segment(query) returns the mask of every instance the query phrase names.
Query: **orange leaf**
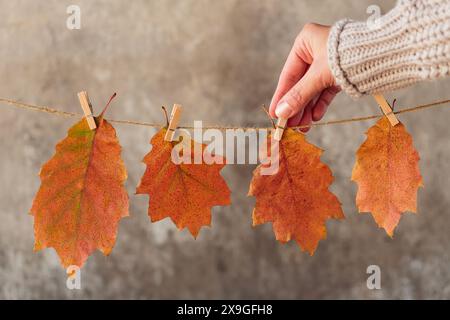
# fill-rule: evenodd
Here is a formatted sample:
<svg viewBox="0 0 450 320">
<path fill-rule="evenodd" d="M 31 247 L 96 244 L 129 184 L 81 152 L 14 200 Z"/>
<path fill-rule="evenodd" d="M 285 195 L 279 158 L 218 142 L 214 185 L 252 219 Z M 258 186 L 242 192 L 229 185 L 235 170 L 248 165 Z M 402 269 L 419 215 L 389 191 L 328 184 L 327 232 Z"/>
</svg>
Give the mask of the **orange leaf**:
<svg viewBox="0 0 450 320">
<path fill-rule="evenodd" d="M 357 158 L 352 175 L 352 180 L 358 183 L 356 202 L 359 212 L 371 212 L 378 226 L 385 229 L 388 235 L 392 237 L 395 229 L 399 222 L 402 213 L 406 211 L 416 212 L 417 200 L 417 189 L 423 185 L 418 163 L 419 156 L 413 145 L 413 140 L 401 122 L 393 128 L 387 118 L 383 117 L 379 122 L 367 131 L 367 139 L 357 152 Z"/>
<path fill-rule="evenodd" d="M 332 172 L 325 164 L 320 161 L 322 150 L 307 142 L 305 136 L 288 128 L 279 144 L 279 170 L 273 175 L 262 175 L 261 170 L 265 164 L 260 165 L 254 172 L 253 178 L 250 187 L 249 195 L 256 197 L 256 205 L 253 212 L 253 224 L 257 225 L 272 222 L 274 232 L 278 241 L 285 243 L 291 240 L 295 240 L 301 248 L 312 255 L 316 249 L 320 240 L 326 238 L 326 220 L 331 218 L 340 219 L 344 218 L 340 202 L 328 189 L 333 180 Z"/>
<path fill-rule="evenodd" d="M 148 166 L 137 189 L 136 194 L 148 194 L 150 198 L 148 213 L 152 222 L 159 221 L 169 216 L 180 230 L 186 227 L 196 238 L 202 226 L 211 226 L 211 207 L 221 205 L 230 205 L 230 190 L 219 173 L 225 164 L 194 164 L 194 152 L 191 152 L 192 164 L 175 164 L 171 159 L 172 150 L 178 142 L 168 142 L 164 140 L 166 129 L 162 129 L 150 140 L 153 147 L 150 153 L 146 155 L 143 162 Z M 192 149 L 195 142 L 191 140 L 182 143 L 191 143 Z M 200 149 L 204 151 L 206 146 L 202 145 Z"/>
<path fill-rule="evenodd" d="M 42 183 L 34 201 L 31 212 L 34 217 L 35 241 L 35 251 L 49 247 L 53 247 L 57 252 L 64 267 L 75 265 L 81 267 L 94 250 L 98 249 L 106 255 L 110 254 L 115 243 L 119 220 L 128 215 L 128 197 L 123 184 L 127 177 L 126 169 L 120 156 L 121 150 L 114 128 L 101 116 L 95 119 L 99 128 L 95 130 L 90 130 L 86 120 L 82 120 L 70 129 L 67 137 L 56 146 L 56 154 L 42 168 L 40 174 Z"/>
</svg>

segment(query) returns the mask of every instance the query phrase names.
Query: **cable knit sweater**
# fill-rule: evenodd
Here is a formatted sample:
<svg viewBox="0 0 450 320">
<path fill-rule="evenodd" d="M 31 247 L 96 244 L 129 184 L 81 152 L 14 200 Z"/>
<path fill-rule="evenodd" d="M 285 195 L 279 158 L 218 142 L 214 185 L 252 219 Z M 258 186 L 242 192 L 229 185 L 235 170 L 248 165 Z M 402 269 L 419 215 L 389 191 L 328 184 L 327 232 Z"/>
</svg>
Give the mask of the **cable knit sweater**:
<svg viewBox="0 0 450 320">
<path fill-rule="evenodd" d="M 328 54 L 330 67 L 337 82 L 346 93 L 355 98 L 365 94 L 379 93 L 398 89 L 426 79 L 435 79 L 450 75 L 450 0 L 400 0 L 394 9 L 378 19 L 376 23 L 358 22 L 347 19 L 337 22 L 332 28 L 328 41 Z"/>
</svg>

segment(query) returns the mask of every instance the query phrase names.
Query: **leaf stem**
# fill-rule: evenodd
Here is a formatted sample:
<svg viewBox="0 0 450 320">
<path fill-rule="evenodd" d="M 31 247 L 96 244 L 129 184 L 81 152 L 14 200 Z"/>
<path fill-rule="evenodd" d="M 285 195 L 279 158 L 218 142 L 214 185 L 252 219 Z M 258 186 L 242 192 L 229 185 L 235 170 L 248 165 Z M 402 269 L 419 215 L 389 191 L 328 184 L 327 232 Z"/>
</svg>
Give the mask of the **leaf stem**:
<svg viewBox="0 0 450 320">
<path fill-rule="evenodd" d="M 114 93 L 110 98 L 108 102 L 101 113 L 99 117 L 100 118 L 99 125 L 101 126 L 103 122 L 104 118 L 104 115 L 105 113 L 108 109 L 112 101 L 117 95 L 117 93 Z"/>
<path fill-rule="evenodd" d="M 117 95 L 117 93 L 114 93 L 110 98 L 108 102 L 104 108 L 100 115 L 100 117 L 103 117 L 105 113 L 109 107 L 112 101 Z"/>
</svg>

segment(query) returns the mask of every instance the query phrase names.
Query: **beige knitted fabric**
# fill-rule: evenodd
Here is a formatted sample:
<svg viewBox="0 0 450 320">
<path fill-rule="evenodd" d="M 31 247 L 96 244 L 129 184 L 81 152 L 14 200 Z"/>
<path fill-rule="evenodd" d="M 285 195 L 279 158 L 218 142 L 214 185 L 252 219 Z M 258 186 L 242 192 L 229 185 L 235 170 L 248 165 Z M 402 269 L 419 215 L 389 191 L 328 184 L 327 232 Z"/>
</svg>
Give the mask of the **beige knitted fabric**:
<svg viewBox="0 0 450 320">
<path fill-rule="evenodd" d="M 450 0 L 400 0 L 395 8 L 372 24 L 365 22 L 357 22 L 347 19 L 337 22 L 332 28 L 328 42 L 328 54 L 330 67 L 337 82 L 346 93 L 355 98 L 365 94 L 379 93 L 398 89 L 422 80 L 439 78 L 450 75 Z"/>
</svg>

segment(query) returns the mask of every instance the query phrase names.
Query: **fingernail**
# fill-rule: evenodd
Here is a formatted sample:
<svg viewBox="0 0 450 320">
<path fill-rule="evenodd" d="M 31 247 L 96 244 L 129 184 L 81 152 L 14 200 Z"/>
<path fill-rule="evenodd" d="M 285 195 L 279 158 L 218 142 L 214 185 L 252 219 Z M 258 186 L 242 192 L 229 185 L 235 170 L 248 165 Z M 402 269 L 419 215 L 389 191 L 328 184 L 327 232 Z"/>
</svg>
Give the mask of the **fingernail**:
<svg viewBox="0 0 450 320">
<path fill-rule="evenodd" d="M 277 106 L 275 112 L 276 116 L 279 118 L 289 119 L 293 114 L 293 110 L 290 105 L 286 102 L 283 102 Z"/>
</svg>

